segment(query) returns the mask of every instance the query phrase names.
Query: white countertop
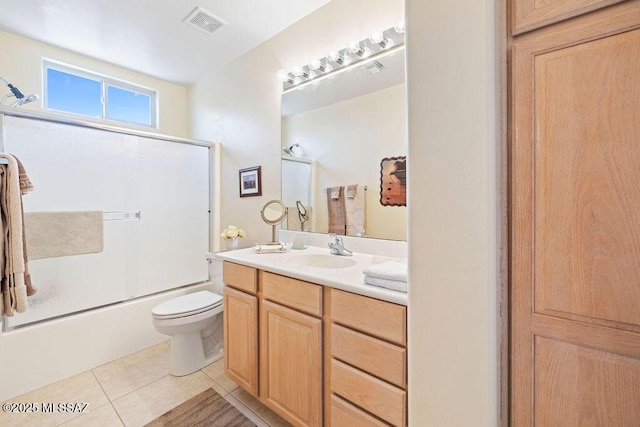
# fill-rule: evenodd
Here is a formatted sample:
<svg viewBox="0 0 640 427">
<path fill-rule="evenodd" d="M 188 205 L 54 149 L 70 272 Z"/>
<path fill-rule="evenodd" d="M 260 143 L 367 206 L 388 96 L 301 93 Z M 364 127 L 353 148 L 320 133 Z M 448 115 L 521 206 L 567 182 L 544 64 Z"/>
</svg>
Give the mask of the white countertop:
<svg viewBox="0 0 640 427">
<path fill-rule="evenodd" d="M 364 283 L 363 269 L 370 265 L 392 260 L 407 261 L 403 259 L 359 253 L 355 253 L 350 257 L 345 257 L 357 262 L 352 266 L 341 268 L 324 268 L 298 265 L 293 258 L 310 254 L 330 254 L 329 249 L 310 246 L 303 250 L 290 250 L 284 253 L 259 254 L 255 252 L 254 248 L 249 248 L 230 251 L 219 252 L 214 255 L 220 259 L 244 265 L 314 283 L 406 306 L 409 300 L 406 293 L 386 289 L 370 285 Z"/>
</svg>

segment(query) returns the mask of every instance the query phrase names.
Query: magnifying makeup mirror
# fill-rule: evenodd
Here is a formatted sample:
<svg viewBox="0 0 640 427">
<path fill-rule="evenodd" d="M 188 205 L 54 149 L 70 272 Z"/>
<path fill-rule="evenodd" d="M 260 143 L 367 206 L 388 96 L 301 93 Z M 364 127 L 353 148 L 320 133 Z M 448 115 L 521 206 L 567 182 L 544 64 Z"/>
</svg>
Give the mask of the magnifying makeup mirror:
<svg viewBox="0 0 640 427">
<path fill-rule="evenodd" d="M 282 201 L 278 200 L 271 200 L 265 204 L 263 208 L 260 212 L 264 222 L 272 226 L 272 241 L 266 244 L 279 244 L 280 242 L 276 240 L 276 226 L 282 222 L 286 216 L 286 207 Z"/>
</svg>

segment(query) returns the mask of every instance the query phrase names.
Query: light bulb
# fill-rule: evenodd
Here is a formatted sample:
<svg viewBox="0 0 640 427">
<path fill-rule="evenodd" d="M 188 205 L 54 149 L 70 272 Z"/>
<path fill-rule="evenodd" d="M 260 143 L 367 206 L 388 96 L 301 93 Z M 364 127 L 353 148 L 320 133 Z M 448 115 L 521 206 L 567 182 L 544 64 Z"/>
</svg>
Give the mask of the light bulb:
<svg viewBox="0 0 640 427">
<path fill-rule="evenodd" d="M 380 43 L 379 45 L 380 45 L 382 49 L 387 49 L 393 46 L 394 46 L 394 41 L 391 39 L 385 38 L 384 42 Z"/>
<path fill-rule="evenodd" d="M 406 28 L 405 27 L 405 22 L 403 21 L 399 21 L 394 25 L 394 29 L 397 33 L 401 34 L 405 33 Z"/>
<path fill-rule="evenodd" d="M 294 78 L 293 84 L 297 85 L 303 82 L 303 79 L 300 77 L 298 76 Z"/>
<path fill-rule="evenodd" d="M 285 82 L 289 80 L 291 80 L 287 71 L 283 69 L 282 69 L 277 72 L 277 76 L 281 81 Z"/>
<path fill-rule="evenodd" d="M 311 61 L 309 66 L 311 70 L 320 70 L 322 71 L 324 67 L 322 65 L 321 61 L 317 59 L 315 59 Z"/>
<path fill-rule="evenodd" d="M 327 57 L 328 57 L 328 59 L 334 62 L 339 62 L 342 58 L 338 51 L 330 51 Z"/>
<path fill-rule="evenodd" d="M 328 63 L 326 63 L 325 68 L 325 73 L 329 73 L 330 72 L 334 70 L 332 69 L 334 69 L 332 65 Z"/>
<path fill-rule="evenodd" d="M 297 66 L 292 69 L 292 74 L 297 77 L 306 77 L 306 74 L 303 68 L 298 66 Z"/>
<path fill-rule="evenodd" d="M 384 36 L 382 32 L 378 31 L 375 31 L 377 32 L 374 32 L 370 35 L 369 39 L 372 43 L 377 44 L 381 43 L 384 40 Z"/>
<path fill-rule="evenodd" d="M 365 47 L 364 46 L 363 51 L 360 55 L 360 57 L 364 59 L 369 57 L 371 54 L 372 53 L 370 48 L 369 47 Z"/>
<path fill-rule="evenodd" d="M 310 70 L 308 74 L 308 79 L 310 80 L 315 79 L 318 75 L 318 73 L 316 71 Z"/>
<path fill-rule="evenodd" d="M 359 55 L 362 50 L 363 50 L 359 43 L 355 42 L 356 41 L 351 41 L 348 45 L 347 47 L 348 51 L 354 54 L 358 54 Z"/>
</svg>

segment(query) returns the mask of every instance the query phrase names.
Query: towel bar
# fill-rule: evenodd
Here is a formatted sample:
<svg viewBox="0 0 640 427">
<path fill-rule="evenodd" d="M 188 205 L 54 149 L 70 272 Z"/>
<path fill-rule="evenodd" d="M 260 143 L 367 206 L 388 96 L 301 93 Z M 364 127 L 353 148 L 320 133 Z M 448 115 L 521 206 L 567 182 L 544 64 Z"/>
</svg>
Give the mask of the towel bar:
<svg viewBox="0 0 640 427">
<path fill-rule="evenodd" d="M 122 210 L 118 211 L 103 211 L 103 221 L 128 220 L 140 220 L 140 216 L 141 214 L 140 210 Z"/>
<path fill-rule="evenodd" d="M 324 191 L 327 191 L 329 189 L 326 187 L 325 186 Z M 367 190 L 367 186 L 365 184 L 364 189 L 365 190 Z"/>
</svg>

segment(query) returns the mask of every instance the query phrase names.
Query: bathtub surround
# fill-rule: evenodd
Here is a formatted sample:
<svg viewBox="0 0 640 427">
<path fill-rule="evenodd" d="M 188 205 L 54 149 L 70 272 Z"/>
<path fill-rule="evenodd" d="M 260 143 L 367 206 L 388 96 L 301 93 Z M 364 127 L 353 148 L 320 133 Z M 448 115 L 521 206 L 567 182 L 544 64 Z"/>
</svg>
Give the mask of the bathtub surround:
<svg viewBox="0 0 640 427">
<path fill-rule="evenodd" d="M 102 252 L 104 243 L 103 220 L 103 211 L 74 211 L 70 212 L 25 212 L 25 231 L 30 260 L 40 259 Z"/>
</svg>

